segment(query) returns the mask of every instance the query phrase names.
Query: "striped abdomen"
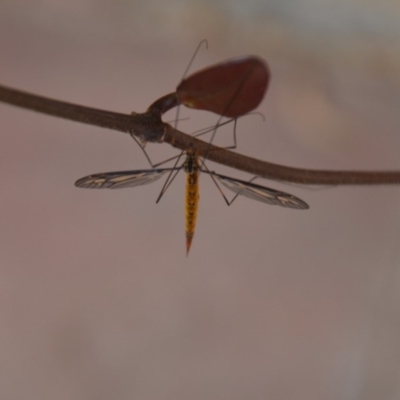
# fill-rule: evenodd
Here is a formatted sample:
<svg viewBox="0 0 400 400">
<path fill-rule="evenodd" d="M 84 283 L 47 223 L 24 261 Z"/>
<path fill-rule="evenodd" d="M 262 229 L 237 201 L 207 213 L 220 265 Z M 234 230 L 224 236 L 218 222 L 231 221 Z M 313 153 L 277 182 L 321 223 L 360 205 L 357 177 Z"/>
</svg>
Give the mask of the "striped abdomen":
<svg viewBox="0 0 400 400">
<path fill-rule="evenodd" d="M 186 243 L 187 255 L 189 252 L 190 248 L 195 229 L 196 224 L 198 207 L 199 195 L 199 187 L 198 182 L 199 176 L 198 167 L 198 163 L 196 155 L 192 153 L 188 153 L 187 158 L 185 164 L 185 171 L 187 174 L 186 182 L 185 205 L 186 227 Z"/>
</svg>

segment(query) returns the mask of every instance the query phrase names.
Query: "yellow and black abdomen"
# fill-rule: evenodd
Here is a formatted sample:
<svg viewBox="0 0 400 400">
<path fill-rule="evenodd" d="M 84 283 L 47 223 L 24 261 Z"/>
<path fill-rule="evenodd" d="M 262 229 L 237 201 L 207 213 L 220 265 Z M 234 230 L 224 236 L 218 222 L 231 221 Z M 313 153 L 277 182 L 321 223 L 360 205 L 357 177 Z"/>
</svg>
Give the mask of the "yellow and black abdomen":
<svg viewBox="0 0 400 400">
<path fill-rule="evenodd" d="M 186 243 L 187 255 L 191 245 L 192 239 L 194 235 L 197 217 L 199 197 L 199 182 L 198 184 L 199 176 L 197 158 L 194 154 L 188 154 L 187 162 L 185 166 L 185 170 L 187 174 L 186 183 L 185 203 L 186 229 Z"/>
</svg>

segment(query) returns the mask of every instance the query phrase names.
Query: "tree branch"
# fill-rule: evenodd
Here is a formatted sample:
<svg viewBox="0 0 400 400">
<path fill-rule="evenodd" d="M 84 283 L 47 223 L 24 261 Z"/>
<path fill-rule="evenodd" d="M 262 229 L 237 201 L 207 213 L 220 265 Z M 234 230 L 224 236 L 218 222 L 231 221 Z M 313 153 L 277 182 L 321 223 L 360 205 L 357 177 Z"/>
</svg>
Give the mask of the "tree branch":
<svg viewBox="0 0 400 400">
<path fill-rule="evenodd" d="M 6 87 L 0 85 L 0 101 L 27 109 L 75 121 L 128 133 L 137 137 L 140 141 L 157 142 L 166 142 L 177 148 L 184 150 L 190 149 L 201 154 L 205 154 L 209 160 L 268 179 L 308 184 L 345 185 L 390 184 L 400 184 L 400 171 L 350 171 L 314 170 L 289 167 L 258 160 L 211 145 L 175 129 L 161 120 L 163 109 L 159 104 L 166 104 L 169 108 L 175 104 L 175 94 L 169 94 L 156 102 L 144 113 L 134 113 L 130 115 L 101 110 L 51 99 Z"/>
</svg>

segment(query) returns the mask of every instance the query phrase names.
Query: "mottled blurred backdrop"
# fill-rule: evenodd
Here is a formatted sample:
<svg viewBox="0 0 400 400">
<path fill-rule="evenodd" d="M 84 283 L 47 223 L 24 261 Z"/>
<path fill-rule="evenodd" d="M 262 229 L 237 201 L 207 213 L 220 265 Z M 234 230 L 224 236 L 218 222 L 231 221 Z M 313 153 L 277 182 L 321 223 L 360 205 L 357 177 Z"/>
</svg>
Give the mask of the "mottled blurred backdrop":
<svg viewBox="0 0 400 400">
<path fill-rule="evenodd" d="M 159 204 L 154 204 L 163 183 L 118 191 L 83 190 L 74 187 L 75 180 L 89 173 L 150 167 L 142 152 L 128 135 L 0 104 L 1 135 L 0 158 L 0 398 L 6 400 L 171 399 L 288 400 L 392 400 L 400 398 L 400 187 L 310 187 L 260 180 L 261 184 L 296 195 L 311 205 L 308 211 L 288 210 L 241 198 L 228 208 L 210 179 L 202 174 L 198 224 L 189 258 L 185 254 L 184 217 L 184 173 L 179 174 Z M 344 0 L 128 1 L 0 0 L 0 83 L 56 99 L 123 113 L 144 111 L 151 102 L 175 89 L 199 42 L 207 38 L 210 47 L 199 50 L 191 72 L 234 56 L 254 54 L 268 60 L 272 73 L 271 85 L 259 111 L 265 116 L 249 115 L 238 121 L 238 152 L 264 160 L 302 168 L 400 170 L 400 1 Z M 179 129 L 189 133 L 216 123 L 217 115 L 182 108 Z M 154 163 L 177 153 L 167 144 L 150 144 L 147 148 Z M 210 163 L 208 168 L 247 180 L 249 175 Z M 232 126 L 218 133 L 217 144 L 228 145 L 232 142 Z M 175 113 L 169 113 L 164 120 L 174 121 Z"/>
</svg>

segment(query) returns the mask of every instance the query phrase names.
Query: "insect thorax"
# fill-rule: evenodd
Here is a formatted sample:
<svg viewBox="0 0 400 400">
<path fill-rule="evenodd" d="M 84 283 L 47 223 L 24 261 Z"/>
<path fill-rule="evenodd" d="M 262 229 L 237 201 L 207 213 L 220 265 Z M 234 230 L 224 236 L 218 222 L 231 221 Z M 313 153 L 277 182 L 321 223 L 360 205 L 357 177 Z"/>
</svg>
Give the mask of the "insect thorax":
<svg viewBox="0 0 400 400">
<path fill-rule="evenodd" d="M 189 153 L 188 152 L 186 159 L 184 163 L 184 171 L 189 174 L 192 174 L 198 171 L 198 167 L 199 169 L 197 158 L 195 154 Z"/>
</svg>

